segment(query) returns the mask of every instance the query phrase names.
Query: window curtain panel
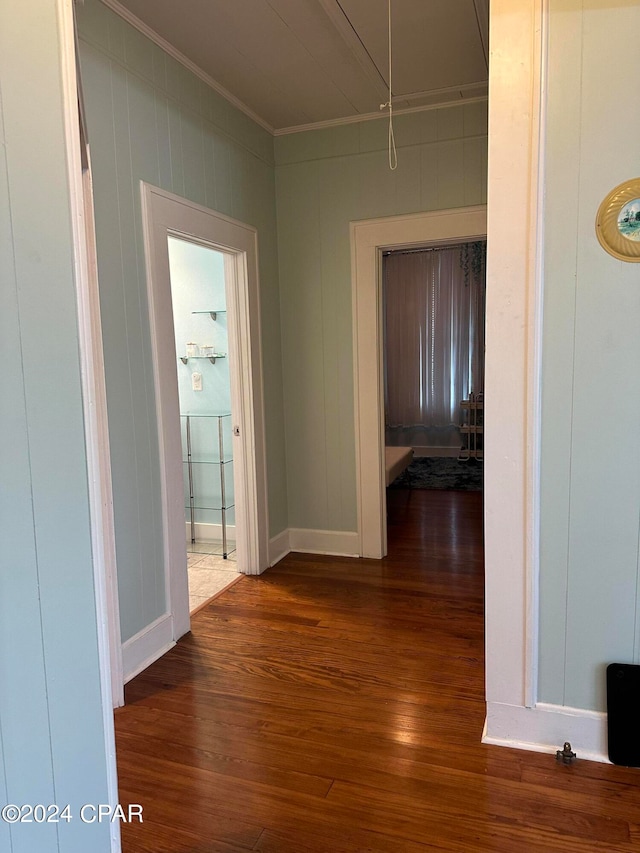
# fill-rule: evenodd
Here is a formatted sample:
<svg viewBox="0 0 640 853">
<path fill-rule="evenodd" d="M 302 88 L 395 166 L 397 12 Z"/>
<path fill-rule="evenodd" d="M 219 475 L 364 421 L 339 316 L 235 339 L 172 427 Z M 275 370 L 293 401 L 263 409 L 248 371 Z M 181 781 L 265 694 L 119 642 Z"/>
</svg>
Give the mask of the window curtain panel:
<svg viewBox="0 0 640 853">
<path fill-rule="evenodd" d="M 385 401 L 388 444 L 415 446 L 454 446 L 459 443 L 460 401 L 484 390 L 485 271 L 486 241 L 420 252 L 393 253 L 385 257 L 383 273 L 385 323 Z"/>
</svg>

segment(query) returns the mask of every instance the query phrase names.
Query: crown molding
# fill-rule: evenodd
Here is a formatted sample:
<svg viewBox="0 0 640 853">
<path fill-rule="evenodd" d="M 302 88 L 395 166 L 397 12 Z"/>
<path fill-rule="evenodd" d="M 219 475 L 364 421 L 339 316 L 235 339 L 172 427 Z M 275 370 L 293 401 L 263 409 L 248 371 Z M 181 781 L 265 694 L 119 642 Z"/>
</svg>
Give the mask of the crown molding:
<svg viewBox="0 0 640 853">
<path fill-rule="evenodd" d="M 117 0 L 101 0 L 101 2 L 161 48 L 234 106 L 241 111 L 270 134 L 274 135 L 274 128 L 264 119 L 209 75 L 144 22 L 127 9 Z"/>
<path fill-rule="evenodd" d="M 277 129 L 273 131 L 275 137 L 304 132 L 329 128 L 387 118 L 389 113 L 379 111 L 370 113 L 351 116 Z M 394 118 L 398 116 L 403 115 L 423 112 L 436 109 L 443 109 L 472 103 L 488 101 L 488 93 L 469 97 L 461 97 L 415 107 L 399 108 L 394 107 L 393 114 Z"/>
</svg>

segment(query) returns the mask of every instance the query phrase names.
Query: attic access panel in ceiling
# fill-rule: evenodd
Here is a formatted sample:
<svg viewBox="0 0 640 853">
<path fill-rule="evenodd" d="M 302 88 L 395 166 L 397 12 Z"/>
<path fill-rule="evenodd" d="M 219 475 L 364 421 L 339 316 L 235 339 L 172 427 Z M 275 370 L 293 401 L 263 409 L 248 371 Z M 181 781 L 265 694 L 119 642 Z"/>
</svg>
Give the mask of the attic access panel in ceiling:
<svg viewBox="0 0 640 853">
<path fill-rule="evenodd" d="M 473 0 L 428 0 L 392 0 L 393 64 L 393 81 L 394 99 L 407 98 L 406 106 L 416 105 L 420 98 L 442 89 L 462 88 L 488 81 L 488 65 L 483 40 L 488 24 L 488 4 L 481 5 Z M 388 68 L 387 3 L 382 0 L 339 0 L 340 5 L 372 60 L 387 82 Z M 486 23 L 482 20 L 486 13 Z"/>
</svg>

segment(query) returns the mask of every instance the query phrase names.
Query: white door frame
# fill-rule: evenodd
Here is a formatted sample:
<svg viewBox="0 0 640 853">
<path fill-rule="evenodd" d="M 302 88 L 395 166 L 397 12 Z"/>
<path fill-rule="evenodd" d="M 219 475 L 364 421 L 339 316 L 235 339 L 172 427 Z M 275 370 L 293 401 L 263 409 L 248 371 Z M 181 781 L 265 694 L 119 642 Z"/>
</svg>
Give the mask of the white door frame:
<svg viewBox="0 0 640 853">
<path fill-rule="evenodd" d="M 115 538 L 106 397 L 90 168 L 83 172 L 82 150 L 87 140 L 81 139 L 78 108 L 81 95 L 77 73 L 74 13 L 72 0 L 56 0 L 61 61 L 62 102 L 73 249 L 74 280 L 76 295 L 83 409 L 87 464 L 87 475 L 97 627 L 97 639 L 108 803 L 114 808 L 118 802 L 118 790 L 113 707 L 123 703 L 122 657 L 115 556 Z M 120 829 L 116 821 L 110 826 L 110 852 L 117 853 L 121 850 Z"/>
<path fill-rule="evenodd" d="M 486 235 L 487 208 L 480 206 L 354 222 L 350 226 L 351 239 L 354 357 L 357 509 L 360 557 L 382 558 L 387 552 L 386 497 L 384 455 L 385 434 L 383 377 L 384 373 L 382 292 L 381 287 L 382 251 L 462 240 L 484 239 Z"/>
<path fill-rule="evenodd" d="M 225 253 L 225 275 L 228 304 L 229 358 L 234 422 L 239 428 L 239 435 L 234 437 L 233 451 L 236 494 L 237 553 L 239 570 L 248 574 L 259 574 L 268 567 L 268 514 L 259 296 L 256 229 L 141 181 L 144 240 L 159 440 L 167 607 L 173 622 L 173 640 L 177 639 L 189 630 L 189 611 L 186 561 L 183 481 L 177 374 L 167 236 L 172 235 L 211 247 Z"/>
<path fill-rule="evenodd" d="M 489 180 L 485 386 L 485 552 L 486 686 L 487 714 L 484 742 L 553 751 L 564 740 L 573 740 L 585 750 L 594 730 L 585 738 L 581 718 L 552 711 L 537 702 L 539 614 L 538 596 L 539 558 L 542 321 L 544 214 L 544 158 L 547 36 L 549 17 L 548 0 L 492 0 L 490 14 Z"/>
<path fill-rule="evenodd" d="M 92 438 L 97 437 L 97 442 L 87 441 L 88 458 L 94 457 L 87 468 L 92 479 L 91 488 L 96 490 L 96 504 L 93 509 L 96 519 L 92 529 L 96 544 L 93 551 L 104 564 L 105 584 L 105 600 L 100 602 L 99 613 L 104 604 L 108 631 L 112 702 L 114 707 L 124 706 L 124 685 L 121 632 L 119 606 L 110 446 L 98 278 L 92 176 L 90 162 L 90 152 L 87 145 L 86 154 L 89 165 L 83 172 L 84 204 L 84 226 L 86 241 L 81 257 L 86 269 L 88 292 L 78 291 L 78 302 L 82 309 L 80 331 L 84 349 L 91 353 L 82 369 L 88 385 L 83 394 L 86 428 Z M 98 592 L 102 594 L 101 586 L 96 585 Z"/>
</svg>

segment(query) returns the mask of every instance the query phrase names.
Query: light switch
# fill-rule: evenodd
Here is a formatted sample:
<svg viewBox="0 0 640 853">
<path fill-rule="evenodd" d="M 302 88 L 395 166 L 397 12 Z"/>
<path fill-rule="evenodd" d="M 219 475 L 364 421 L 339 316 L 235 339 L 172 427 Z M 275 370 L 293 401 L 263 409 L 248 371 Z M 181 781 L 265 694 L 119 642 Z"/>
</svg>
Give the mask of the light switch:
<svg viewBox="0 0 640 853">
<path fill-rule="evenodd" d="M 192 391 L 202 391 L 202 374 L 195 371 L 192 375 Z"/>
</svg>

